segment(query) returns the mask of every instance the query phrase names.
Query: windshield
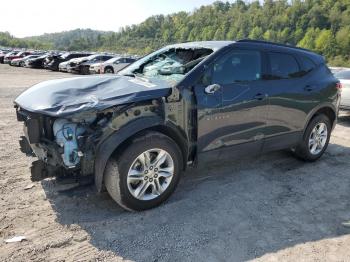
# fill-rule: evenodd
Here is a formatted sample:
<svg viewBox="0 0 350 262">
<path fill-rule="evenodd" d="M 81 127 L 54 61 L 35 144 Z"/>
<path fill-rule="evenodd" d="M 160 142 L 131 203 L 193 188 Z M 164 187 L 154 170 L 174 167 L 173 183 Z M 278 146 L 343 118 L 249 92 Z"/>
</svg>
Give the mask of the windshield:
<svg viewBox="0 0 350 262">
<path fill-rule="evenodd" d="M 341 71 L 334 74 L 335 77 L 339 79 L 343 79 L 350 80 L 350 70 L 344 70 L 346 71 Z"/>
<path fill-rule="evenodd" d="M 201 47 L 195 48 L 194 47 L 188 48 L 169 48 L 165 47 L 135 62 L 125 69 L 118 73 L 122 75 L 135 76 L 139 76 L 151 79 L 153 78 L 167 81 L 169 84 L 174 85 L 181 81 L 190 70 L 192 69 L 206 57 L 214 51 L 211 49 Z"/>
<path fill-rule="evenodd" d="M 39 57 L 39 55 L 29 55 L 23 58 L 24 59 L 30 59 Z"/>
<path fill-rule="evenodd" d="M 62 59 L 66 59 L 71 53 L 65 53 L 60 56 Z"/>
<path fill-rule="evenodd" d="M 85 57 L 81 58 L 81 60 L 92 60 L 99 57 L 101 55 L 92 55 Z"/>
<path fill-rule="evenodd" d="M 12 51 L 14 52 L 11 52 L 7 54 L 8 56 L 15 55 L 20 52 L 16 51 Z"/>
</svg>

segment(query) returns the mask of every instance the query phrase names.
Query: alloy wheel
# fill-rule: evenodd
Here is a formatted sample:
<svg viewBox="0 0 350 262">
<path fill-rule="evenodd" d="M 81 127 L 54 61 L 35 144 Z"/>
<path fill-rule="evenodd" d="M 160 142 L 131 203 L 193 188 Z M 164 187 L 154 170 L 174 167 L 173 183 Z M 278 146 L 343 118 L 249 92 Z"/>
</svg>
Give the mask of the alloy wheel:
<svg viewBox="0 0 350 262">
<path fill-rule="evenodd" d="M 127 185 L 130 193 L 136 198 L 140 200 L 151 200 L 156 198 L 160 196 L 169 186 L 173 177 L 174 173 L 174 161 L 169 153 L 162 149 L 151 149 L 144 152 L 137 157 L 133 162 L 129 170 L 127 177 Z"/>
<path fill-rule="evenodd" d="M 311 133 L 309 139 L 309 149 L 310 153 L 314 155 L 318 155 L 324 148 L 327 142 L 328 137 L 328 133 L 327 126 L 325 123 L 318 123 L 314 128 Z"/>
</svg>

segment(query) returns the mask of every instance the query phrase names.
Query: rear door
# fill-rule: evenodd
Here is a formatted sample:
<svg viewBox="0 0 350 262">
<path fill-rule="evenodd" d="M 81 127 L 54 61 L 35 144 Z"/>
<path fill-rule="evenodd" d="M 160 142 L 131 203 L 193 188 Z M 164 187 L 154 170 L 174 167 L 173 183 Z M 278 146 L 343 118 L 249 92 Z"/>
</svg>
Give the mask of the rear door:
<svg viewBox="0 0 350 262">
<path fill-rule="evenodd" d="M 320 101 L 318 94 L 320 87 L 312 72 L 316 66 L 311 60 L 306 57 L 302 57 L 295 54 L 280 52 L 266 52 L 269 71 L 265 78 L 269 87 L 267 93 L 269 97 L 268 120 L 267 119 L 266 136 L 264 146 L 264 151 L 276 150 L 285 148 L 298 142 L 303 129 L 308 112 L 317 105 Z"/>
</svg>

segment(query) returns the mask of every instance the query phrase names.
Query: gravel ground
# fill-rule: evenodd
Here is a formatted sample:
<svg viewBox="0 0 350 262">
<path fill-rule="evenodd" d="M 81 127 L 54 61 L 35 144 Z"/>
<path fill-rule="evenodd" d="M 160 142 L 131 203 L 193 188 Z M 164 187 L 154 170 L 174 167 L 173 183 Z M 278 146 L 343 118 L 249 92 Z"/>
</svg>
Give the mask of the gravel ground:
<svg viewBox="0 0 350 262">
<path fill-rule="evenodd" d="M 247 158 L 226 163 L 222 162 L 187 171 L 175 193 L 166 204 L 155 209 L 139 213 L 126 212 L 117 206 L 106 193 L 97 194 L 93 186 L 69 189 L 70 185 L 59 184 L 53 179 L 32 183 L 29 178 L 29 168 L 32 160 L 20 153 L 17 141 L 22 132 L 21 124 L 17 123 L 12 102 L 14 98 L 29 86 L 44 80 L 66 77 L 71 75 L 32 69 L 15 68 L 0 64 L 0 261 L 221 261 L 350 261 L 350 117 L 343 113 L 331 139 L 330 145 L 324 156 L 316 163 L 305 163 L 295 159 L 287 152 L 276 152 L 256 158 Z M 6 244 L 3 240 L 23 234 L 27 239 L 21 242 Z"/>
</svg>

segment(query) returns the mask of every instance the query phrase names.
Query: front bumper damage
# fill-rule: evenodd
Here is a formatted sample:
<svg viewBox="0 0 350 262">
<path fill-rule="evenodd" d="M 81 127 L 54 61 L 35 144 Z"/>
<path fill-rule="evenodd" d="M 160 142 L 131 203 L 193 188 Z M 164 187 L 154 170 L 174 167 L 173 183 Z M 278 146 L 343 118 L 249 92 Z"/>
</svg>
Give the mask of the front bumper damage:
<svg viewBox="0 0 350 262">
<path fill-rule="evenodd" d="M 35 156 L 39 159 L 33 163 L 32 172 L 32 179 L 36 181 L 49 177 L 73 177 L 80 181 L 88 177 L 94 178 L 98 152 L 102 153 L 99 146 L 110 136 L 117 133 L 120 129 L 136 119 L 147 116 L 162 115 L 162 113 L 156 113 L 159 107 L 152 104 L 154 100 L 168 96 L 171 89 L 162 81 L 152 83 L 131 77 L 117 76 L 78 77 L 77 78 L 52 80 L 38 84 L 27 90 L 14 100 L 18 120 L 24 123 L 24 135 L 20 140 L 21 151 L 28 155 Z"/>
<path fill-rule="evenodd" d="M 33 162 L 31 169 L 31 179 L 34 181 L 39 181 L 48 177 L 83 176 L 88 176 L 93 174 L 93 167 L 94 141 L 88 141 L 88 137 L 94 132 L 85 132 L 85 128 L 81 125 L 76 124 L 63 119 L 56 119 L 52 117 L 31 113 L 16 106 L 17 120 L 24 123 L 23 128 L 24 136 L 21 136 L 19 142 L 20 150 L 28 156 L 34 156 L 39 159 Z"/>
</svg>

